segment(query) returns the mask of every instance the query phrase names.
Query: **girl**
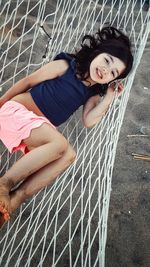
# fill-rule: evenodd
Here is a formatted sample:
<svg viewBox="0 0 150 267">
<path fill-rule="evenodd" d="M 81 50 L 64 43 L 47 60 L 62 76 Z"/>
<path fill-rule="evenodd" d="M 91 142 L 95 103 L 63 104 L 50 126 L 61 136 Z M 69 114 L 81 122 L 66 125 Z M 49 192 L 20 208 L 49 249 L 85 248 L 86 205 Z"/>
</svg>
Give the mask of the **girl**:
<svg viewBox="0 0 150 267">
<path fill-rule="evenodd" d="M 100 121 L 106 112 L 114 97 L 114 86 L 111 82 L 117 79 L 125 78 L 132 68 L 133 58 L 131 53 L 130 42 L 127 36 L 118 30 L 112 27 L 105 27 L 94 36 L 87 35 L 82 39 L 81 49 L 74 54 L 61 53 L 52 61 L 42 67 L 38 70 L 18 82 L 7 91 L 0 99 L 0 137 L 10 152 L 21 150 L 25 155 L 14 164 L 0 179 L 0 221 L 1 225 L 10 218 L 10 214 L 14 211 L 27 199 L 49 184 L 75 160 L 75 152 L 72 147 L 55 127 L 66 121 L 73 112 L 83 105 L 83 114 L 82 119 L 85 127 L 92 127 Z M 118 96 L 120 96 L 123 90 L 123 86 L 120 81 L 118 84 Z M 14 190 L 11 189 L 22 180 L 22 182 L 18 188 Z M 101 96 L 104 96 L 101 101 L 99 101 Z"/>
</svg>

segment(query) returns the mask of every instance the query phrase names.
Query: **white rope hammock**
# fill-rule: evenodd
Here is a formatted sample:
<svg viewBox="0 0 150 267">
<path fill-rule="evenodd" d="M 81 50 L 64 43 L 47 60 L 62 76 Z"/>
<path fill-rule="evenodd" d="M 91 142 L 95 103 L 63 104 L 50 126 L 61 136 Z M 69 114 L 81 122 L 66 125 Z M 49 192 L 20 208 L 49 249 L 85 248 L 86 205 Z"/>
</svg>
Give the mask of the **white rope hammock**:
<svg viewBox="0 0 150 267">
<path fill-rule="evenodd" d="M 46 0 L 0 0 L 0 86 L 2 94 L 14 83 L 52 58 L 60 51 L 71 51 L 80 44 L 81 39 L 84 34 L 94 32 L 106 23 L 110 23 L 128 33 L 133 44 L 134 59 L 134 68 L 128 79 L 124 81 L 125 91 L 120 100 L 114 99 L 107 116 L 95 128 L 88 130 L 83 127 L 80 121 L 80 110 L 66 123 L 59 130 L 67 137 L 77 152 L 77 161 L 50 186 L 22 205 L 20 209 L 13 214 L 11 219 L 0 232 L 1 237 L 0 244 L 0 266 L 39 266 L 61 266 L 104 267 L 108 212 L 111 188 L 111 182 L 117 143 L 130 91 L 137 68 L 140 62 L 150 29 L 150 10 L 144 11 L 144 1 L 136 0 L 73 0 Z M 11 156 L 1 143 L 1 175 L 21 156 L 18 152 Z"/>
</svg>

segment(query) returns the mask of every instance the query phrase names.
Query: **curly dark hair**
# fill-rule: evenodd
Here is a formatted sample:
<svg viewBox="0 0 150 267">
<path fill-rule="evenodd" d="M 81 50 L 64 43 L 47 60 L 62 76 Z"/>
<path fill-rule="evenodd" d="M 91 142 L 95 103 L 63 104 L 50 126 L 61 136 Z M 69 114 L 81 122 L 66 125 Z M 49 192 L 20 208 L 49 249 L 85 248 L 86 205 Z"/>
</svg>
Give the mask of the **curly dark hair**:
<svg viewBox="0 0 150 267">
<path fill-rule="evenodd" d="M 77 64 L 76 67 L 76 73 L 80 78 L 81 81 L 85 80 L 89 77 L 89 73 L 90 65 L 93 59 L 97 56 L 102 53 L 108 53 L 118 58 L 124 62 L 126 66 L 125 70 L 124 71 L 117 79 L 125 78 L 127 76 L 131 69 L 133 64 L 133 57 L 131 51 L 131 44 L 129 38 L 119 30 L 111 26 L 107 27 L 102 28 L 102 30 L 98 30 L 95 35 L 86 35 L 83 37 L 80 50 L 75 52 L 75 54 L 71 54 L 75 59 Z M 102 94 L 103 96 L 106 92 L 108 86 L 104 85 L 106 86 L 102 86 Z"/>
</svg>

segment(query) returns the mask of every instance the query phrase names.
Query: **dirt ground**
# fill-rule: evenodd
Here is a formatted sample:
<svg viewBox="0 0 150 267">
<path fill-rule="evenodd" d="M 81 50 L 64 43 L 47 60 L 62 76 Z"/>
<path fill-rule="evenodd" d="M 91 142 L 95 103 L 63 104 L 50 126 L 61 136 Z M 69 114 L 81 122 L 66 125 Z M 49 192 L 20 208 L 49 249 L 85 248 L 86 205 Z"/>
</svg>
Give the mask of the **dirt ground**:
<svg viewBox="0 0 150 267">
<path fill-rule="evenodd" d="M 150 77 L 149 73 L 150 67 L 150 61 L 147 59 L 150 58 L 150 48 L 149 50 L 150 37 L 148 42 L 135 78 L 132 88 L 123 124 L 120 135 L 114 168 L 112 184 L 112 190 L 110 204 L 108 228 L 108 234 L 106 250 L 106 267 L 150 267 L 150 231 L 149 233 L 150 224 L 150 162 L 142 160 L 134 160 L 131 153 L 136 153 L 150 155 L 150 145 L 149 141 L 150 135 L 150 107 L 149 103 L 150 95 Z M 135 136 L 129 137 L 126 135 L 142 135 L 142 133 L 149 136 Z"/>
</svg>

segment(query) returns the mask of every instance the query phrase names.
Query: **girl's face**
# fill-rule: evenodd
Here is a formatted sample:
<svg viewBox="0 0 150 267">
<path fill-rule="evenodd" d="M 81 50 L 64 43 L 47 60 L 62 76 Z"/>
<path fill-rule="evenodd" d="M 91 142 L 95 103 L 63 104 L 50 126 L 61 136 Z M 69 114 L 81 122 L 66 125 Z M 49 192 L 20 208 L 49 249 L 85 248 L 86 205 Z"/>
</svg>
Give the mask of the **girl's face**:
<svg viewBox="0 0 150 267">
<path fill-rule="evenodd" d="M 93 60 L 90 65 L 90 80 L 91 84 L 99 83 L 100 84 L 107 84 L 113 80 L 117 79 L 117 77 L 121 74 L 122 74 L 125 69 L 126 66 L 125 65 L 120 59 L 111 55 L 107 53 L 103 53 L 101 54 L 100 54 L 96 57 Z"/>
</svg>

